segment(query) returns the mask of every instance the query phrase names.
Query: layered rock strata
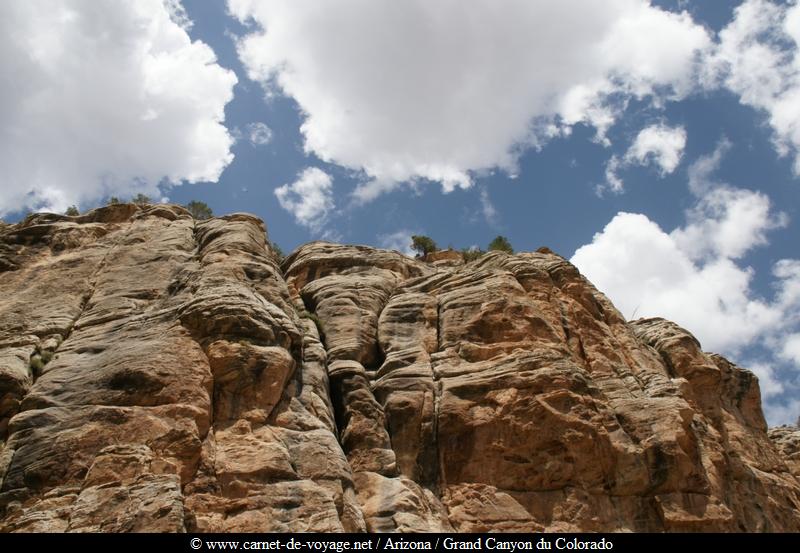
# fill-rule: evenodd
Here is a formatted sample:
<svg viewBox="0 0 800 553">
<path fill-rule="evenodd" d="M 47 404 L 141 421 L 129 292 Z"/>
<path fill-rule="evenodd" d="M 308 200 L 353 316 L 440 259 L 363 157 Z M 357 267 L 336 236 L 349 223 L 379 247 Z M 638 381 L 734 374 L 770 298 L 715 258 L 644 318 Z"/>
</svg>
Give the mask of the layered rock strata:
<svg viewBox="0 0 800 553">
<path fill-rule="evenodd" d="M 380 531 L 800 531 L 799 431 L 788 426 L 766 431 L 757 379 L 748 371 L 703 350 L 687 331 L 661 318 L 629 322 L 568 262 L 548 250 L 512 255 L 494 251 L 466 265 L 456 255 L 426 263 L 391 251 L 316 242 L 301 247 L 278 266 L 260 220 L 242 213 L 198 222 L 179 206 L 137 206 L 122 203 L 75 217 L 41 214 L 0 230 L 0 531 Z"/>
</svg>

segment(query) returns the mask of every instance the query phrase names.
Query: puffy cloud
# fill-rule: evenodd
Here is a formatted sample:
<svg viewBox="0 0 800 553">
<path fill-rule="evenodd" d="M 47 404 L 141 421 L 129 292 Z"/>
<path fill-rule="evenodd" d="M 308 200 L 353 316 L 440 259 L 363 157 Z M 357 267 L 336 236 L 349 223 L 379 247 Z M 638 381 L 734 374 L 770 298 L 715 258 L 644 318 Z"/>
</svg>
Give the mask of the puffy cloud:
<svg viewBox="0 0 800 553">
<path fill-rule="evenodd" d="M 780 353 L 781 357 L 794 363 L 800 369 L 800 333 L 795 333 L 786 338 Z"/>
<path fill-rule="evenodd" d="M 773 211 L 768 198 L 760 193 L 714 182 L 710 177 L 728 146 L 724 141 L 712 155 L 701 158 L 690 167 L 691 188 L 697 197 L 695 206 L 687 211 L 687 224 L 667 233 L 645 215 L 620 212 L 587 244 L 577 249 L 571 260 L 599 289 L 603 290 L 628 318 L 661 316 L 675 321 L 695 334 L 705 348 L 738 358 L 746 347 L 757 346 L 770 353 L 771 359 L 753 361 L 747 364 L 759 375 L 771 422 L 786 422 L 798 414 L 784 401 L 789 386 L 776 367 L 786 371 L 786 360 L 793 361 L 800 351 L 800 318 L 797 314 L 800 307 L 800 260 L 787 259 L 777 262 L 773 268 L 775 295 L 770 300 L 759 297 L 752 287 L 754 269 L 736 263 L 750 249 L 767 243 L 766 232 L 786 223 L 786 216 Z"/>
<path fill-rule="evenodd" d="M 223 125 L 225 104 L 232 98 L 236 75 L 218 65 L 213 51 L 201 41 L 192 42 L 183 27 L 171 18 L 180 17 L 179 3 L 156 0 L 95 2 L 87 0 L 1 2 L 0 7 L 0 76 L 4 84 L 0 93 L 0 214 L 28 207 L 62 210 L 68 205 L 90 203 L 110 194 L 124 196 L 140 192 L 161 197 L 156 186 L 164 179 L 172 183 L 216 180 L 232 159 L 232 138 Z"/>
<path fill-rule="evenodd" d="M 676 169 L 681 160 L 686 143 L 686 130 L 682 127 L 670 127 L 664 124 L 656 124 L 641 130 L 625 155 L 625 159 L 629 162 L 644 165 L 652 163 L 658 166 L 662 175 L 670 174 Z"/>
<path fill-rule="evenodd" d="M 578 248 L 571 260 L 599 289 L 604 291 L 627 317 L 662 316 L 675 321 L 695 333 L 705 347 L 716 351 L 731 352 L 750 343 L 780 321 L 781 312 L 772 305 L 754 297 L 751 287 L 752 270 L 737 266 L 731 259 L 719 258 L 696 264 L 673 237 L 644 215 L 619 212 L 601 233 L 595 235 L 592 243 Z"/>
<path fill-rule="evenodd" d="M 657 166 L 662 177 L 675 171 L 681 160 L 686 143 L 687 136 L 684 127 L 670 127 L 663 123 L 659 123 L 645 128 L 641 130 L 627 151 L 622 157 L 612 156 L 606 166 L 606 179 L 608 188 L 616 192 L 622 192 L 624 184 L 617 172 L 624 167 L 635 165 L 645 166 L 649 164 Z"/>
<path fill-rule="evenodd" d="M 264 122 L 255 122 L 249 124 L 247 128 L 248 130 L 250 142 L 255 146 L 267 145 L 272 139 L 273 132 Z"/>
<path fill-rule="evenodd" d="M 671 235 L 681 249 L 693 260 L 701 260 L 710 256 L 731 259 L 740 258 L 754 247 L 767 244 L 767 231 L 786 226 L 789 217 L 783 212 L 772 213 L 769 197 L 759 192 L 736 188 L 717 182 L 713 178 L 713 172 L 718 168 L 723 156 L 729 151 L 731 144 L 727 139 L 723 139 L 711 155 L 702 156 L 689 167 L 689 191 L 698 198 L 696 204 L 687 211 L 687 226 L 673 230 Z"/>
<path fill-rule="evenodd" d="M 685 227 L 674 230 L 671 235 L 682 251 L 692 259 L 701 260 L 711 256 L 733 259 L 740 258 L 754 247 L 767 244 L 767 231 L 785 226 L 789 218 L 783 213 L 772 213 L 769 198 L 763 193 L 747 190 L 726 187 L 712 190 L 701 198 L 694 207 L 687 212 L 688 223 Z"/>
<path fill-rule="evenodd" d="M 599 289 L 603 290 L 628 318 L 660 316 L 676 321 L 696 335 L 705 348 L 738 358 L 747 346 L 763 346 L 764 351 L 771 352 L 767 361 L 743 363 L 759 376 L 768 420 L 773 424 L 791 422 L 799 415 L 800 402 L 786 403 L 787 396 L 798 393 L 785 372 L 800 369 L 800 337 L 796 315 L 800 302 L 790 291 L 800 281 L 800 272 L 791 277 L 780 271 L 781 265 L 800 264 L 797 260 L 782 260 L 775 267 L 777 293 L 772 302 L 759 298 L 751 286 L 753 272 L 751 268 L 739 266 L 729 258 L 719 257 L 698 262 L 693 260 L 674 238 L 642 214 L 619 213 L 590 243 L 578 249 L 571 260 Z"/>
<path fill-rule="evenodd" d="M 239 43 L 239 54 L 251 78 L 261 82 L 269 92 L 280 91 L 298 101 L 305 118 L 302 128 L 306 150 L 329 162 L 364 171 L 366 180 L 356 191 L 357 200 L 368 201 L 404 182 L 426 179 L 440 182 L 445 192 L 471 186 L 475 175 L 496 167 L 514 176 L 519 155 L 530 147 L 538 147 L 554 137 L 567 135 L 576 123 L 594 126 L 599 141 L 609 144 L 605 135 L 633 98 L 650 98 L 656 107 L 699 90 L 700 80 L 707 89 L 727 88 L 740 96 L 742 103 L 764 111 L 775 133 L 775 144 L 781 154 L 797 153 L 800 143 L 800 3 L 777 4 L 766 0 L 747 0 L 736 9 L 734 19 L 714 39 L 686 13 L 667 12 L 644 0 L 612 0 L 595 5 L 575 0 L 537 2 L 476 0 L 467 11 L 458 8 L 457 0 L 392 2 L 388 0 L 338 0 L 320 4 L 309 0 L 227 0 L 232 15 L 254 24 Z M 627 166 L 652 163 L 664 175 L 676 170 L 687 139 L 684 129 L 661 124 L 643 129 L 626 154 L 611 158 L 606 169 L 606 187 L 619 192 L 624 186 L 618 172 Z"/>
<path fill-rule="evenodd" d="M 773 212 L 767 195 L 714 182 L 711 177 L 730 145 L 724 140 L 711 155 L 699 158 L 689 169 L 690 189 L 697 197 L 695 205 L 686 212 L 687 224 L 668 233 L 643 214 L 618 213 L 601 233 L 595 234 L 592 243 L 578 248 L 572 259 L 573 263 L 617 304 L 626 316 L 662 316 L 672 319 L 694 332 L 705 346 L 718 351 L 731 352 L 749 344 L 786 319 L 785 310 L 800 302 L 800 261 L 784 260 L 775 265 L 774 274 L 781 288 L 774 302 L 768 303 L 756 297 L 751 288 L 752 268 L 738 266 L 735 261 L 752 248 L 767 243 L 766 232 L 786 223 L 786 215 Z"/>
<path fill-rule="evenodd" d="M 283 185 L 275 189 L 275 194 L 282 208 L 290 212 L 298 223 L 305 226 L 315 233 L 320 232 L 327 221 L 328 216 L 335 206 L 332 188 L 332 179 L 327 173 L 315 167 L 306 169 L 298 175 L 298 179 L 292 183 Z"/>
<path fill-rule="evenodd" d="M 784 385 L 771 366 L 763 363 L 753 362 L 747 364 L 747 368 L 757 375 L 759 382 L 760 388 L 763 398 L 770 398 L 782 394 L 785 389 Z"/>
<path fill-rule="evenodd" d="M 457 0 L 426 1 L 342 0 L 321 3 L 309 0 L 228 0 L 229 9 L 239 20 L 256 23 L 238 44 L 239 55 L 251 78 L 296 99 L 306 119 L 301 127 L 306 150 L 324 160 L 364 172 L 367 180 L 355 193 L 364 202 L 396 186 L 399 182 L 426 179 L 440 182 L 445 191 L 471 186 L 474 173 L 497 168 L 515 174 L 517 158 L 523 150 L 566 132 L 577 123 L 593 124 L 601 141 L 630 97 L 678 98 L 692 90 L 698 54 L 712 45 L 708 33 L 685 13 L 665 12 L 644 0 L 610 0 L 601 3 L 567 0 L 530 2 L 526 0 L 475 0 L 466 11 Z"/>
<path fill-rule="evenodd" d="M 747 0 L 736 8 L 734 19 L 720 32 L 718 45 L 708 61 L 709 73 L 706 84 L 711 88 L 721 84 L 738 94 L 742 103 L 764 111 L 773 130 L 775 145 L 781 155 L 794 154 L 794 171 L 800 175 L 800 69 L 800 4 L 796 2 L 777 4 L 764 0 Z"/>
</svg>

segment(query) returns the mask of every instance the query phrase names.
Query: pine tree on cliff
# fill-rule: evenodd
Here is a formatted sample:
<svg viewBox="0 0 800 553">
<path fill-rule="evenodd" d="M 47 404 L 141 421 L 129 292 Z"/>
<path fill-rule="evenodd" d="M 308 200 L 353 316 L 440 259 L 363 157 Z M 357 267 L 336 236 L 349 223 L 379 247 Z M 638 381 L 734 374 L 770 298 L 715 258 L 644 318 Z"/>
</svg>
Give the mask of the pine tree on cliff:
<svg viewBox="0 0 800 553">
<path fill-rule="evenodd" d="M 141 193 L 139 193 L 132 199 L 132 203 L 139 205 L 145 205 L 150 204 L 152 203 L 152 199 L 146 195 Z"/>
<path fill-rule="evenodd" d="M 418 252 L 417 256 L 422 257 L 439 249 L 434 240 L 427 236 L 421 235 L 412 235 L 411 238 L 412 242 L 411 247 L 414 251 Z"/>
<path fill-rule="evenodd" d="M 192 200 L 186 205 L 186 209 L 190 212 L 195 219 L 202 220 L 211 218 L 213 215 L 212 209 L 204 202 Z"/>
<path fill-rule="evenodd" d="M 515 253 L 509 240 L 505 236 L 499 235 L 489 243 L 488 248 L 489 251 L 502 251 L 511 254 Z"/>
</svg>

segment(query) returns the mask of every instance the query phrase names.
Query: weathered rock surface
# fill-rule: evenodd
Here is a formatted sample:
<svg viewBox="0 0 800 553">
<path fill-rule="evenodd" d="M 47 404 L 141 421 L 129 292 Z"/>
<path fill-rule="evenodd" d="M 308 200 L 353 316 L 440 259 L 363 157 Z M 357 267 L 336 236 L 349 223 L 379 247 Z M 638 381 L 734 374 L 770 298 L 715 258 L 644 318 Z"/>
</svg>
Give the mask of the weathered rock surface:
<svg viewBox="0 0 800 553">
<path fill-rule="evenodd" d="M 766 429 L 756 376 L 717 355 L 705 353 L 689 332 L 661 318 L 628 322 L 572 265 L 548 250 L 511 255 L 495 251 L 467 264 L 456 251 L 424 262 L 390 251 L 317 242 L 302 246 L 278 267 L 260 220 L 242 213 L 198 222 L 180 207 L 122 204 L 74 217 L 43 214 L 0 228 L 0 531 L 172 531 L 800 531 L 800 430 L 789 427 Z"/>
<path fill-rule="evenodd" d="M 774 428 L 769 430 L 769 436 L 783 454 L 791 471 L 796 477 L 800 479 L 800 427 L 782 426 Z"/>
</svg>

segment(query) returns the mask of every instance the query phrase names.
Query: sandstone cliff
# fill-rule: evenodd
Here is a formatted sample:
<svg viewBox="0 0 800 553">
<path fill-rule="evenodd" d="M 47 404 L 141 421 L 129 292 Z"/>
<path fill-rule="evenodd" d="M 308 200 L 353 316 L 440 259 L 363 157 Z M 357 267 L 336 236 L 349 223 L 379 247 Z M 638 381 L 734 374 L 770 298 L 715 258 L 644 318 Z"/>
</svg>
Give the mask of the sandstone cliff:
<svg viewBox="0 0 800 553">
<path fill-rule="evenodd" d="M 33 215 L 20 224 L 0 227 L 0 531 L 559 531 L 800 531 L 799 435 L 795 428 L 774 429 L 768 437 L 756 377 L 721 357 L 706 353 L 688 332 L 660 318 L 629 322 L 566 260 L 549 252 L 517 254 L 491 253 L 467 265 L 454 258 L 429 264 L 389 251 L 317 242 L 299 248 L 278 267 L 258 218 L 240 214 L 198 222 L 180 207 L 115 205 L 80 216 Z"/>
</svg>

